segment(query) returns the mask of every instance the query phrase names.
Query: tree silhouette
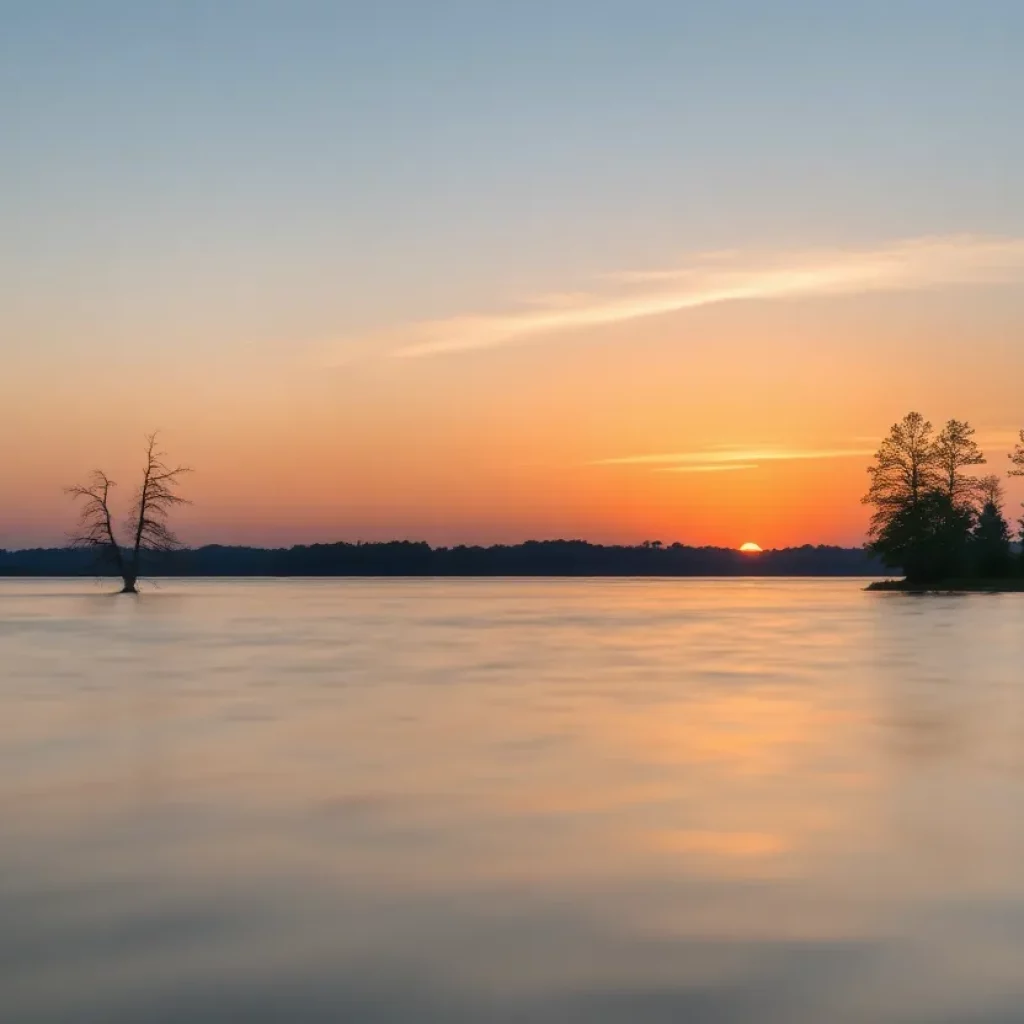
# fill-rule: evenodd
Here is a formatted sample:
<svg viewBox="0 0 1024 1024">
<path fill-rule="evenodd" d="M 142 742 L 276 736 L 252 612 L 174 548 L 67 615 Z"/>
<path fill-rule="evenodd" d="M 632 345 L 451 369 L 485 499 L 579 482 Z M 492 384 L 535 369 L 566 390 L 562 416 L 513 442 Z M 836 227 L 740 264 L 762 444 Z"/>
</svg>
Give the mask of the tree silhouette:
<svg viewBox="0 0 1024 1024">
<path fill-rule="evenodd" d="M 982 577 L 996 578 L 1008 575 L 1011 565 L 1010 530 L 998 504 L 992 500 L 986 500 L 971 536 L 972 559 L 975 572 Z"/>
<path fill-rule="evenodd" d="M 977 479 L 977 496 L 982 505 L 992 503 L 1002 510 L 1004 499 L 1004 489 L 1001 479 L 995 474 L 989 474 Z"/>
<path fill-rule="evenodd" d="M 869 530 L 869 550 L 881 557 L 886 565 L 902 569 L 910 583 L 929 583 L 963 574 L 968 561 L 967 555 L 982 485 L 964 470 L 985 463 L 985 457 L 973 438 L 974 429 L 965 421 L 949 420 L 937 437 L 933 436 L 931 423 L 914 411 L 895 424 L 882 442 L 868 471 L 872 482 L 862 501 L 874 507 Z M 987 523 L 985 538 L 993 524 Z"/>
<path fill-rule="evenodd" d="M 102 471 L 94 471 L 88 484 L 68 488 L 67 492 L 74 500 L 82 502 L 77 531 L 70 538 L 71 546 L 95 548 L 100 562 L 109 562 L 123 579 L 122 593 L 136 593 L 144 553 L 171 551 L 182 546 L 167 524 L 169 516 L 176 506 L 189 503 L 176 493 L 181 476 L 191 471 L 187 466 L 170 467 L 165 461 L 166 454 L 157 448 L 157 433 L 147 436 L 146 462 L 128 522 L 131 533 L 131 547 L 124 550 L 117 539 L 110 499 L 112 490 L 117 484 Z"/>
<path fill-rule="evenodd" d="M 973 438 L 975 431 L 967 422 L 950 419 L 936 438 L 934 445 L 935 465 L 941 479 L 942 490 L 956 507 L 974 507 L 978 497 L 978 484 L 976 478 L 966 475 L 963 471 L 968 467 L 985 464 L 986 458 Z"/>
<path fill-rule="evenodd" d="M 1019 431 L 1019 438 L 1012 453 L 1008 456 L 1014 468 L 1008 470 L 1008 476 L 1015 477 L 1024 476 L 1024 430 Z"/>
<path fill-rule="evenodd" d="M 869 546 L 890 567 L 902 569 L 908 582 L 915 584 L 928 584 L 963 575 L 973 516 L 973 511 L 955 505 L 942 490 L 931 490 L 920 495 L 916 501 L 908 502 L 890 516 Z"/>
<path fill-rule="evenodd" d="M 939 487 L 941 480 L 931 423 L 916 412 L 911 412 L 890 428 L 889 434 L 882 442 L 874 457 L 874 464 L 867 469 L 872 482 L 862 502 L 874 506 L 869 532 L 872 539 L 877 540 L 898 513 L 915 504 L 925 494 Z"/>
<path fill-rule="evenodd" d="M 73 499 L 82 501 L 77 532 L 70 537 L 70 544 L 75 547 L 87 547 L 96 549 L 98 562 L 110 561 L 124 580 L 127 589 L 126 559 L 115 537 L 110 502 L 110 491 L 117 485 L 103 472 L 97 469 L 91 475 L 89 484 L 70 487 L 65 490 Z"/>
</svg>

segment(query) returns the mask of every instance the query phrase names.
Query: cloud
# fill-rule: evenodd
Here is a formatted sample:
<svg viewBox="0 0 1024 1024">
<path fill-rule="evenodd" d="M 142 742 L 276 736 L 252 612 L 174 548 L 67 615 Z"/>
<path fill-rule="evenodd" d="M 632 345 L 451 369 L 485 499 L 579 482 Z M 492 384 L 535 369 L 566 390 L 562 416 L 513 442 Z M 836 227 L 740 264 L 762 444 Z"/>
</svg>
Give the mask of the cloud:
<svg viewBox="0 0 1024 1024">
<path fill-rule="evenodd" d="M 804 460 L 821 460 L 839 458 L 864 458 L 874 454 L 875 448 L 837 448 L 805 449 L 770 447 L 744 447 L 716 446 L 710 448 L 686 452 L 640 454 L 595 460 L 589 465 L 606 466 L 647 466 L 656 472 L 714 472 L 758 469 L 762 462 Z"/>
<path fill-rule="evenodd" d="M 740 471 L 751 470 L 759 468 L 756 463 L 729 463 L 728 464 L 684 465 L 662 466 L 653 471 L 660 472 L 671 472 L 682 473 Z"/>
<path fill-rule="evenodd" d="M 388 334 L 395 357 L 416 357 L 496 347 L 540 337 L 605 326 L 727 302 L 786 299 L 928 289 L 959 284 L 982 284 L 1024 280 L 1024 239 L 969 236 L 942 236 L 901 241 L 870 249 L 827 249 L 755 255 L 727 252 L 701 254 L 674 268 L 624 272 L 605 276 L 600 291 L 541 296 L 507 313 L 492 315 L 465 315 L 410 325 Z"/>
<path fill-rule="evenodd" d="M 875 448 L 843 448 L 809 449 L 758 447 L 745 448 L 726 446 L 717 446 L 689 452 L 659 453 L 607 458 L 591 463 L 597 465 L 651 464 L 702 464 L 716 464 L 732 462 L 750 462 L 813 459 L 826 459 L 846 457 L 862 457 L 874 454 Z"/>
</svg>

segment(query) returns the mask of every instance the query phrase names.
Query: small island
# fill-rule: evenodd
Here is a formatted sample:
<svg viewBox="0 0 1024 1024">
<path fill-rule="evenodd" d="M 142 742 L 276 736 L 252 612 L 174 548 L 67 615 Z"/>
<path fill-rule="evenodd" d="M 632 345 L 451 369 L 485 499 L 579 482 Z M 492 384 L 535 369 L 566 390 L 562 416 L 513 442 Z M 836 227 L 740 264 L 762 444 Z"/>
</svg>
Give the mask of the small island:
<svg viewBox="0 0 1024 1024">
<path fill-rule="evenodd" d="M 918 594 L 947 594 L 1024 592 L 1024 578 L 965 578 L 944 580 L 938 583 L 914 583 L 904 578 L 874 581 L 865 588 L 870 591 Z"/>
<path fill-rule="evenodd" d="M 1024 592 L 1024 555 L 1014 550 L 1010 527 L 1005 516 L 1003 484 L 998 474 L 975 476 L 969 470 L 988 462 L 974 438 L 975 430 L 967 422 L 950 419 L 938 434 L 921 414 L 913 411 L 893 426 L 880 446 L 868 471 L 872 482 L 862 501 L 873 508 L 867 548 L 888 568 L 903 572 L 905 578 L 872 582 L 867 589 L 874 591 L 915 593 Z M 1008 477 L 1024 476 L 1024 429 L 1009 457 Z M 1024 532 L 1024 518 L 1018 522 L 1018 539 Z"/>
</svg>

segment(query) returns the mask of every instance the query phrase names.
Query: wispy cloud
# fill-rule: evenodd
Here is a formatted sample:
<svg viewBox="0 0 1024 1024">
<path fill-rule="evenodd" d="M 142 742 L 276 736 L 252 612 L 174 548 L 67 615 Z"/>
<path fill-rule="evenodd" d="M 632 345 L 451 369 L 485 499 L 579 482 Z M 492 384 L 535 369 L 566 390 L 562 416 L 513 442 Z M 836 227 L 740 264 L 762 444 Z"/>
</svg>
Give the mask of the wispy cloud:
<svg viewBox="0 0 1024 1024">
<path fill-rule="evenodd" d="M 687 465 L 660 466 L 655 468 L 653 472 L 695 473 L 739 471 L 753 470 L 759 468 L 757 463 L 727 463 L 723 464 Z"/>
<path fill-rule="evenodd" d="M 797 449 L 793 448 L 771 448 L 765 447 L 735 448 L 728 446 L 718 446 L 697 451 L 647 454 L 601 459 L 591 463 L 597 465 L 653 464 L 713 464 L 731 462 L 752 462 L 805 459 L 827 459 L 841 457 L 861 457 L 873 454 L 874 449 L 862 448 Z"/>
<path fill-rule="evenodd" d="M 976 284 L 1024 280 L 1024 239 L 969 236 L 948 236 L 906 240 L 871 249 L 830 249 L 755 255 L 727 252 L 696 255 L 679 267 L 617 273 L 603 277 L 600 289 L 590 292 L 541 296 L 515 310 L 495 315 L 465 315 L 413 324 L 390 333 L 394 356 L 416 357 L 494 347 L 550 335 L 610 325 L 727 302 L 785 299 L 927 289 L 957 284 Z"/>
<path fill-rule="evenodd" d="M 759 468 L 762 462 L 805 460 L 821 460 L 872 456 L 875 448 L 833 448 L 805 449 L 774 447 L 744 447 L 716 446 L 696 451 L 642 454 L 601 459 L 589 463 L 598 466 L 645 466 L 656 472 L 712 472 L 750 470 Z"/>
</svg>

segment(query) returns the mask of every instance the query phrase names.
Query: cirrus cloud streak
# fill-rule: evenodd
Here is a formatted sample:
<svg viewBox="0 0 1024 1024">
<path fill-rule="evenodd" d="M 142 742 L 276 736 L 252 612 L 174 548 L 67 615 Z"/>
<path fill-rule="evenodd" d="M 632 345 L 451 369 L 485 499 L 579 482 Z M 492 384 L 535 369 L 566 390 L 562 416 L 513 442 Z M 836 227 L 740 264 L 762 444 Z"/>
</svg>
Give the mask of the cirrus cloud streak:
<svg viewBox="0 0 1024 1024">
<path fill-rule="evenodd" d="M 826 460 L 840 458 L 865 458 L 874 454 L 874 449 L 862 448 L 823 448 L 809 449 L 770 447 L 740 447 L 719 446 L 711 448 L 685 452 L 655 453 L 606 458 L 592 461 L 589 465 L 604 466 L 645 466 L 656 472 L 709 472 L 751 470 L 759 468 L 762 462 L 806 460 Z"/>
<path fill-rule="evenodd" d="M 587 293 L 553 294 L 502 314 L 457 316 L 407 325 L 383 336 L 395 356 L 409 358 L 497 347 L 543 337 L 613 325 L 727 302 L 776 300 L 930 289 L 949 286 L 1006 283 L 1024 280 L 1024 239 L 956 235 L 905 240 L 870 249 L 823 249 L 764 254 L 716 253 L 694 255 L 681 267 L 606 275 L 599 290 Z"/>
</svg>

